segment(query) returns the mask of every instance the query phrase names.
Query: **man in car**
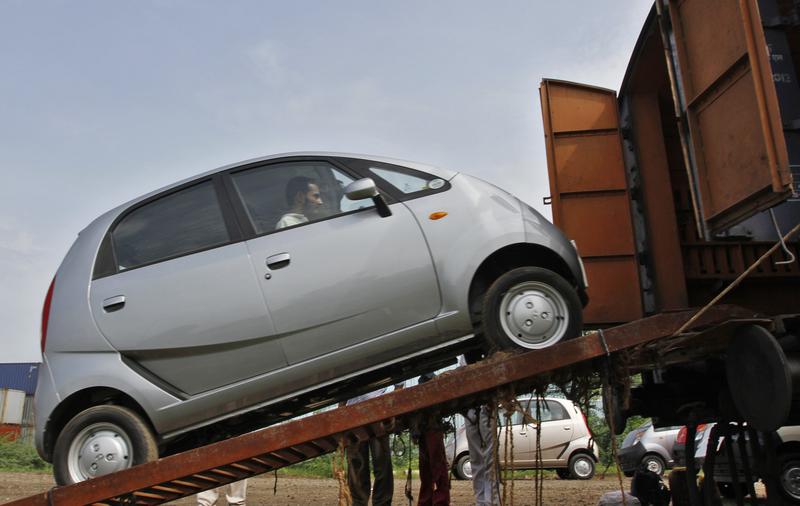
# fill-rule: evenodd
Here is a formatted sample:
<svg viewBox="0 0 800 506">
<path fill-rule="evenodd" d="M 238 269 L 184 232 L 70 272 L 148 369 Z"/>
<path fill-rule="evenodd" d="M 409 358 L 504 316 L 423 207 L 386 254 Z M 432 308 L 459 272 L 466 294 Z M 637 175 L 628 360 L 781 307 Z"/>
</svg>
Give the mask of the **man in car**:
<svg viewBox="0 0 800 506">
<path fill-rule="evenodd" d="M 320 216 L 323 204 L 318 183 L 313 179 L 303 176 L 296 176 L 289 180 L 287 184 L 285 193 L 287 204 L 290 208 L 281 218 L 276 225 L 275 229 L 279 229 L 308 222 L 309 220 Z"/>
</svg>

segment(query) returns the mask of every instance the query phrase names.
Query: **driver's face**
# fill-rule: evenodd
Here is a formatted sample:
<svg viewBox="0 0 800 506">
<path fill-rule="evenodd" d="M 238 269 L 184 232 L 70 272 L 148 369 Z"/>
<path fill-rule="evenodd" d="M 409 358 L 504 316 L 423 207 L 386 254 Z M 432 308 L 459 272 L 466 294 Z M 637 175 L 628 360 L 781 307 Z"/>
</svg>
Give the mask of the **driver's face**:
<svg viewBox="0 0 800 506">
<path fill-rule="evenodd" d="M 311 207 L 316 206 L 321 206 L 323 203 L 318 185 L 309 182 L 308 189 L 305 196 L 306 198 L 306 205 Z"/>
</svg>

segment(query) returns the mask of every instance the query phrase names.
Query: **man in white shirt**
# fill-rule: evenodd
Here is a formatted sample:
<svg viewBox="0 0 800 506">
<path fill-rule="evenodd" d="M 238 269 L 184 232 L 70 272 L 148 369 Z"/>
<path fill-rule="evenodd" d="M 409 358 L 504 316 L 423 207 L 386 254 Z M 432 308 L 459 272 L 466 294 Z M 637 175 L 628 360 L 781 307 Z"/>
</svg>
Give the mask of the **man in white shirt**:
<svg viewBox="0 0 800 506">
<path fill-rule="evenodd" d="M 314 180 L 310 178 L 302 176 L 296 176 L 289 180 L 286 187 L 286 200 L 289 207 L 288 212 L 283 215 L 276 225 L 275 229 L 279 229 L 304 223 L 309 221 L 309 216 L 314 217 L 320 213 L 323 204 L 318 183 Z"/>
</svg>

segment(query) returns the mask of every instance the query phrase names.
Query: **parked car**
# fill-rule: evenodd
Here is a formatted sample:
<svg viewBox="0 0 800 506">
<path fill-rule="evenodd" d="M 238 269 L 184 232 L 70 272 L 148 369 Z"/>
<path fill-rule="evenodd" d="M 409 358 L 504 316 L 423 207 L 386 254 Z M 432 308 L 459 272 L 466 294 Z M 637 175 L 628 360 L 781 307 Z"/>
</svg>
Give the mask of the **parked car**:
<svg viewBox="0 0 800 506">
<path fill-rule="evenodd" d="M 539 405 L 540 427 L 539 445 L 541 453 L 540 464 L 537 460 L 537 423 L 526 423 L 521 411 L 513 412 L 508 425 L 504 411 L 498 410 L 498 432 L 497 437 L 500 465 L 505 468 L 522 469 L 535 469 L 541 465 L 541 469 L 554 469 L 560 478 L 589 479 L 594 475 L 596 465 L 599 460 L 599 451 L 583 414 L 573 402 L 566 399 L 556 398 L 547 398 Z M 459 417 L 455 432 L 455 437 L 447 437 L 445 451 L 454 476 L 458 479 L 472 479 L 472 473 L 465 426 L 463 417 Z M 535 400 L 525 397 L 519 399 L 520 407 L 526 408 L 530 414 L 529 422 L 536 419 L 537 409 Z M 513 456 L 507 460 L 506 440 L 513 441 Z"/>
<path fill-rule="evenodd" d="M 779 429 L 777 434 L 781 442 L 776 450 L 779 468 L 778 482 L 781 494 L 791 504 L 800 504 L 800 426 L 786 426 Z M 743 459 L 737 442 L 738 434 L 731 437 L 734 444 L 729 445 L 726 438 L 720 438 L 714 463 L 714 478 L 722 497 L 735 498 L 737 486 L 741 491 L 743 496 L 747 495 L 748 487 L 745 479 Z M 702 468 L 707 454 L 711 431 L 716 423 L 698 425 L 695 440 L 695 463 L 696 469 Z M 677 465 L 685 465 L 686 461 L 685 443 L 687 428 L 682 427 L 673 449 L 674 458 Z M 757 480 L 763 478 L 763 473 L 752 453 L 752 449 L 748 441 L 746 451 L 753 474 L 753 478 Z M 727 453 L 733 447 L 733 456 L 737 471 L 737 477 L 734 481 Z"/>
<path fill-rule="evenodd" d="M 680 426 L 655 427 L 650 419 L 627 434 L 621 445 L 618 454 L 621 469 L 626 476 L 633 476 L 636 469 L 643 468 L 662 476 L 665 470 L 673 466 L 672 448 L 680 429 Z"/>
<path fill-rule="evenodd" d="M 36 393 L 36 445 L 41 456 L 52 463 L 58 484 L 72 483 L 112 472 L 185 448 L 256 428 L 389 383 L 442 367 L 457 355 L 474 348 L 544 348 L 581 332 L 581 309 L 587 303 L 585 274 L 574 244 L 530 206 L 490 184 L 457 172 L 410 162 L 324 153 L 306 153 L 268 157 L 223 167 L 142 196 L 100 216 L 80 232 L 58 270 L 45 298 L 42 322 L 43 368 Z"/>
</svg>

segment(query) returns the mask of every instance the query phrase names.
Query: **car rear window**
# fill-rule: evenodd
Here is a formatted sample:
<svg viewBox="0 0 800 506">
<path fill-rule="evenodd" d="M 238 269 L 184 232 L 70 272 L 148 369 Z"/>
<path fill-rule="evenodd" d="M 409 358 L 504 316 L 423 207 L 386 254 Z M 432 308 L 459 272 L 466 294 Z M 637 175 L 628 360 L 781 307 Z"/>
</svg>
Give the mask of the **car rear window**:
<svg viewBox="0 0 800 506">
<path fill-rule="evenodd" d="M 128 213 L 116 226 L 112 233 L 112 238 L 117 266 L 120 271 L 207 249 L 227 243 L 230 239 L 214 187 L 211 180 L 168 195 L 141 206 Z"/>
</svg>

